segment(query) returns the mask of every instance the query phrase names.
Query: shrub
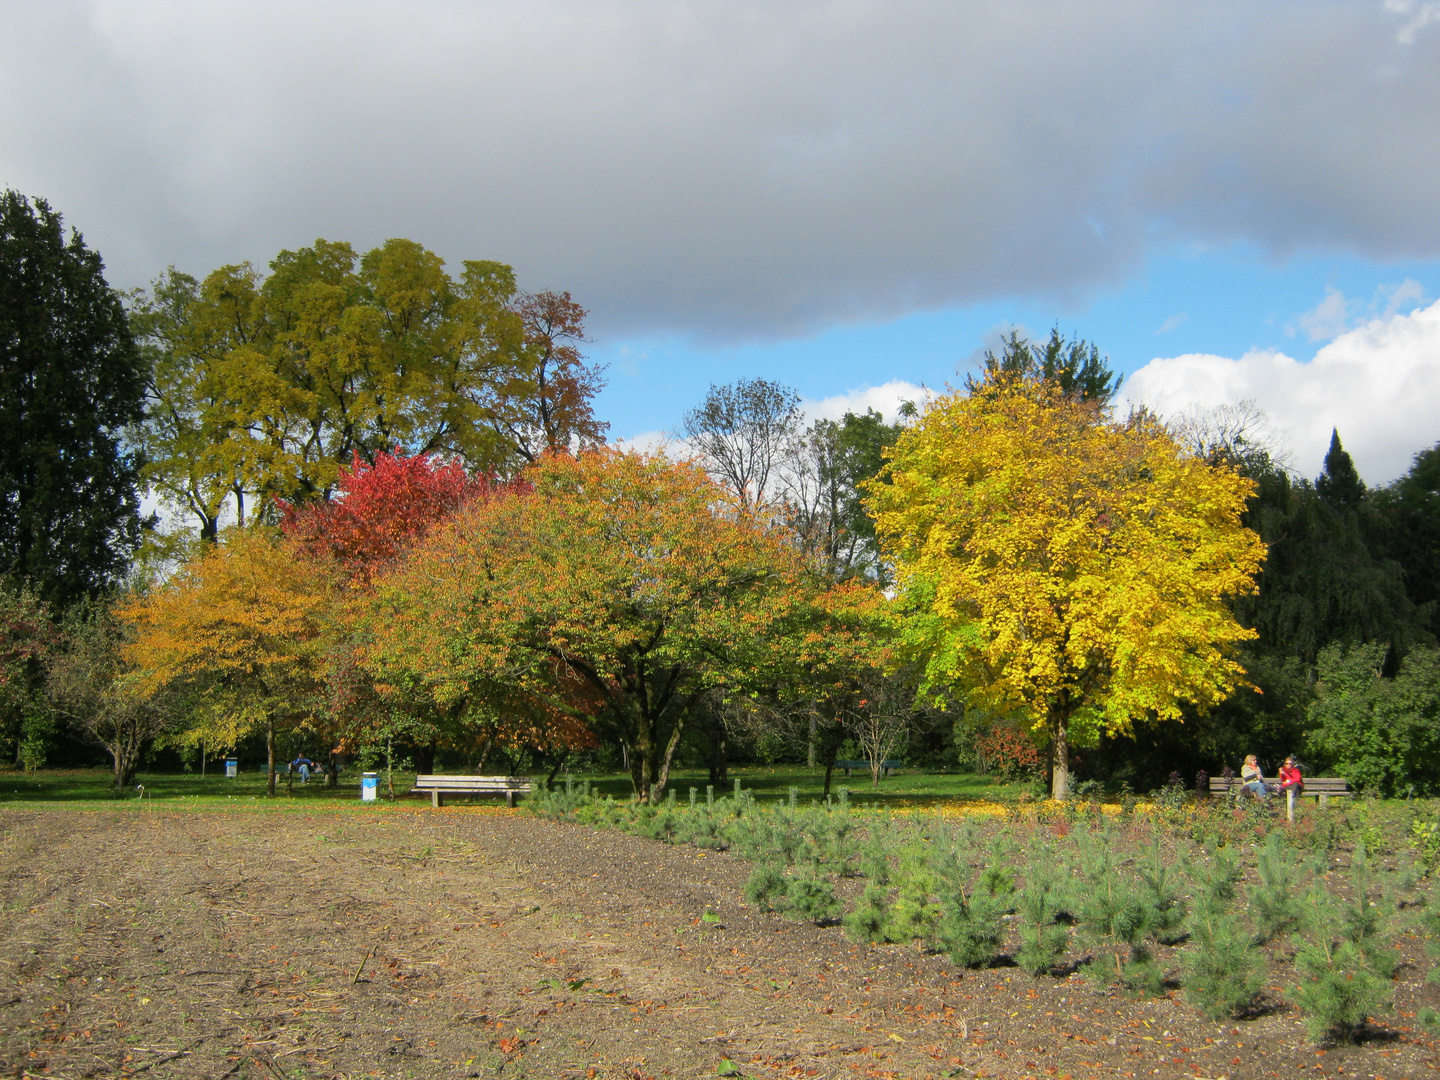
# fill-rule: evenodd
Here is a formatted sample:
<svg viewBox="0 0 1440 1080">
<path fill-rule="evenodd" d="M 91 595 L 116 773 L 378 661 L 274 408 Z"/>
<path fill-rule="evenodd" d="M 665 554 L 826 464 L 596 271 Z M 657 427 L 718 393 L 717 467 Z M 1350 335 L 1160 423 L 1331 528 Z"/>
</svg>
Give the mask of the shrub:
<svg viewBox="0 0 1440 1080">
<path fill-rule="evenodd" d="M 1064 955 L 1069 943 L 1070 932 L 1067 926 L 1060 923 L 1059 917 L 1067 908 L 1060 887 L 1060 879 L 1054 868 L 1048 850 L 1043 850 L 1027 867 L 1024 887 L 1016 896 L 1015 903 L 1020 919 L 1020 945 L 1015 957 L 1017 964 L 1035 977 L 1052 971 Z"/>
<path fill-rule="evenodd" d="M 788 910 L 792 916 L 812 922 L 818 925 L 827 925 L 839 920 L 842 908 L 831 881 L 813 869 L 803 871 L 789 881 L 787 896 Z"/>
<path fill-rule="evenodd" d="M 789 889 L 789 882 L 782 867 L 773 862 L 761 862 L 755 866 L 746 882 L 745 891 L 746 897 L 763 912 L 768 913 L 783 907 L 788 897 Z"/>
<path fill-rule="evenodd" d="M 1008 782 L 1041 778 L 1043 764 L 1038 748 L 1027 734 L 1014 727 L 1003 725 L 996 725 L 987 732 L 975 738 L 976 753 L 986 770 L 993 773 L 1002 780 Z"/>
<path fill-rule="evenodd" d="M 884 940 L 883 929 L 887 923 L 889 914 L 888 891 L 884 886 L 871 881 L 867 883 L 856 907 L 843 918 L 843 926 L 851 938 L 864 942 L 874 942 Z"/>
</svg>

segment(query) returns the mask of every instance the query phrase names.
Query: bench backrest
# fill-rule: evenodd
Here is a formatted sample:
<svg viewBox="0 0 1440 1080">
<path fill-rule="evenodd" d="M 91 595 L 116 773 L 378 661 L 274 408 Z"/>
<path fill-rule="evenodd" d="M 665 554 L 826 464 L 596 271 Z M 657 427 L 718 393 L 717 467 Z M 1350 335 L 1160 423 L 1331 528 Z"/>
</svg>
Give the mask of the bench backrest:
<svg viewBox="0 0 1440 1080">
<path fill-rule="evenodd" d="M 475 776 L 428 774 L 419 774 L 415 781 L 415 790 L 474 791 L 531 791 L 531 781 L 529 777 L 506 776 Z"/>
<path fill-rule="evenodd" d="M 1331 777 L 1304 777 L 1303 782 L 1304 790 L 1311 793 L 1325 792 L 1330 793 L 1342 793 L 1348 791 L 1348 779 Z M 1208 782 L 1211 792 L 1223 792 L 1230 789 L 1238 789 L 1244 782 L 1237 776 L 1227 782 L 1225 778 L 1211 776 Z M 1278 785 L 1278 777 L 1264 777 L 1267 784 Z"/>
</svg>

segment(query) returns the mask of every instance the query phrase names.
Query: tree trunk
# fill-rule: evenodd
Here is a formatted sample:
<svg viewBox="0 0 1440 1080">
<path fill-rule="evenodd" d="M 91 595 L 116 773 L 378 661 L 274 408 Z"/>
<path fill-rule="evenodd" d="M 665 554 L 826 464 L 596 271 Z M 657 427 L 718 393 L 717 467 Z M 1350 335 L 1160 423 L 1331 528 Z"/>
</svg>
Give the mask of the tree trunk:
<svg viewBox="0 0 1440 1080">
<path fill-rule="evenodd" d="M 329 763 L 330 767 L 327 782 L 327 786 L 334 788 L 338 787 L 338 773 L 340 768 L 339 761 L 340 756 L 333 747 L 329 754 Z"/>
<path fill-rule="evenodd" d="M 807 767 L 814 769 L 816 761 L 817 717 L 812 713 L 809 719 L 807 750 Z"/>
<path fill-rule="evenodd" d="M 275 737 L 273 719 L 267 718 L 266 731 L 267 761 L 267 794 L 274 798 L 276 791 Z"/>
<path fill-rule="evenodd" d="M 1057 800 L 1068 799 L 1070 792 L 1070 776 L 1068 734 L 1068 713 L 1057 710 L 1052 712 L 1051 720 L 1052 766 L 1052 797 Z"/>
<path fill-rule="evenodd" d="M 436 751 L 436 744 L 433 740 L 425 746 L 417 746 L 416 751 L 416 768 L 417 774 L 433 774 Z"/>
<path fill-rule="evenodd" d="M 121 747 L 111 747 L 112 752 L 114 779 L 114 795 L 117 799 L 125 797 L 135 771 L 135 763 L 125 748 Z"/>
</svg>

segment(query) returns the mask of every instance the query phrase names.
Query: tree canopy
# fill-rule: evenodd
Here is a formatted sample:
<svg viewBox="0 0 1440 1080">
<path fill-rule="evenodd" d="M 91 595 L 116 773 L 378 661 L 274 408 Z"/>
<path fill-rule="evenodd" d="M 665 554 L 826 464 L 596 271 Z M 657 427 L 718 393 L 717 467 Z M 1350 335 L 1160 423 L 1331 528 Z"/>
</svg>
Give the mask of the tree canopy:
<svg viewBox="0 0 1440 1080">
<path fill-rule="evenodd" d="M 826 638 L 804 633 L 816 618 L 816 589 L 794 547 L 743 510 L 697 466 L 630 453 L 595 452 L 545 457 L 524 475 L 534 492 L 470 503 L 377 585 L 372 658 L 383 679 L 427 685 L 442 704 L 529 701 L 531 711 L 575 719 L 626 747 L 637 795 L 659 799 L 682 732 L 706 694 L 743 689 L 756 672 L 777 661 L 776 641 L 786 638 L 794 655 L 822 667 L 826 661 Z"/>
<path fill-rule="evenodd" d="M 279 501 L 298 502 L 332 493 L 339 471 L 356 457 L 373 464 L 381 452 L 445 453 L 475 469 L 508 474 L 546 450 L 599 444 L 607 426 L 594 417 L 590 401 L 601 384 L 600 371 L 580 356 L 585 310 L 565 294 L 519 292 L 511 268 L 496 262 L 466 261 L 452 278 L 440 257 L 411 241 L 395 239 L 359 257 L 349 244 L 317 240 L 313 246 L 276 255 L 267 277 L 248 264 L 221 267 L 200 281 L 172 269 L 132 303 L 133 323 L 151 361 L 149 417 L 145 430 L 146 478 L 170 503 L 192 515 L 203 537 L 214 540 L 227 503 L 243 525 L 248 514 L 271 518 Z"/>
<path fill-rule="evenodd" d="M 264 531 L 236 529 L 221 543 L 191 559 L 169 582 L 146 595 L 132 597 L 118 608 L 117 614 L 135 630 L 123 654 L 153 692 L 165 688 L 187 691 L 197 713 L 187 737 L 217 745 L 232 745 L 253 729 L 266 733 L 269 791 L 275 793 L 275 730 L 312 724 L 325 707 L 324 684 L 334 584 L 325 567 Z"/>
<path fill-rule="evenodd" d="M 967 390 L 973 391 L 985 383 L 1004 379 L 1032 381 L 1043 384 L 1063 396 L 1103 404 L 1108 403 L 1119 389 L 1123 378 L 1110 371 L 1107 358 L 1102 358 L 1099 347 L 1075 337 L 1066 342 L 1055 326 L 1044 345 L 1030 343 L 1015 330 L 1002 339 L 1000 354 L 986 350 L 981 379 L 967 377 Z"/>
<path fill-rule="evenodd" d="M 1179 718 L 1183 701 L 1207 706 L 1223 699 L 1244 679 L 1233 649 L 1255 635 L 1237 621 L 1224 600 L 1253 590 L 1265 547 L 1240 521 L 1252 482 L 1184 452 L 1156 422 L 1144 417 L 1113 423 L 1101 408 L 1040 379 L 1001 375 L 975 387 L 969 396 L 952 394 L 933 403 L 891 451 L 887 484 L 871 484 L 870 502 L 883 548 L 895 562 L 902 601 L 910 610 L 909 642 L 923 655 L 930 686 L 946 686 L 993 713 L 1021 712 L 1050 739 L 1055 797 L 1068 794 L 1070 741 L 1130 730 L 1135 723 Z"/>
<path fill-rule="evenodd" d="M 143 417 L 145 367 L 130 332 L 122 303 L 105 282 L 101 256 L 87 248 L 78 231 L 65 236 L 62 219 L 42 198 L 32 201 L 8 189 L 0 197 L 0 574 L 29 582 L 41 597 L 61 608 L 111 589 L 121 578 L 140 539 L 138 458 L 126 442 L 127 430 Z"/>
</svg>

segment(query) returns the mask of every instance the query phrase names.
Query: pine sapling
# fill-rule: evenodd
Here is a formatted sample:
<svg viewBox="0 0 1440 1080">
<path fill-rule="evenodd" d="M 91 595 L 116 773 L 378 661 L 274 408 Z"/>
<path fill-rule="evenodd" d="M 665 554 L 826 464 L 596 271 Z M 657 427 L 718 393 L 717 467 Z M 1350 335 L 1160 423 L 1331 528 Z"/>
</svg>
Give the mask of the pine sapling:
<svg viewBox="0 0 1440 1080">
<path fill-rule="evenodd" d="M 1262 944 L 1299 927 L 1303 915 L 1302 898 L 1305 891 L 1299 868 L 1295 864 L 1296 853 L 1285 847 L 1278 832 L 1272 832 L 1257 853 L 1258 886 L 1248 891 L 1248 899 L 1255 928 L 1256 943 Z"/>
<path fill-rule="evenodd" d="M 924 850 L 917 844 L 908 845 L 902 856 L 900 869 L 897 877 L 898 889 L 883 930 L 886 941 L 898 944 L 917 942 L 927 946 L 932 940 L 941 913 L 939 904 L 933 899 L 939 888 L 938 877 L 930 867 Z"/>
<path fill-rule="evenodd" d="M 842 908 L 831 882 L 814 868 L 804 868 L 794 877 L 790 879 L 786 898 L 790 916 L 821 925 L 828 925 L 839 920 Z"/>
<path fill-rule="evenodd" d="M 843 924 L 847 934 L 856 940 L 863 942 L 874 942 L 884 940 L 884 928 L 888 921 L 889 911 L 889 891 L 887 887 L 871 880 L 866 884 L 856 907 L 844 917 Z"/>
<path fill-rule="evenodd" d="M 745 884 L 746 897 L 763 912 L 768 913 L 785 907 L 788 896 L 790 882 L 786 877 L 782 866 L 772 860 L 756 864 Z"/>
<path fill-rule="evenodd" d="M 1058 919 L 1067 908 L 1061 891 L 1061 880 L 1047 849 L 1042 849 L 1027 868 L 1024 887 L 1016 894 L 1015 905 L 1020 918 L 1020 946 L 1014 958 L 1020 967 L 1034 976 L 1049 973 L 1058 965 L 1069 945 L 1070 930 Z"/>
<path fill-rule="evenodd" d="M 1389 1004 L 1390 982 L 1374 970 L 1360 946 L 1346 937 L 1345 914 L 1327 894 L 1315 889 L 1306 898 L 1305 909 L 1306 940 L 1297 948 L 1295 962 L 1302 979 L 1295 990 L 1295 1000 L 1302 1010 L 1308 1032 L 1317 1043 L 1327 1040 L 1354 1041 L 1363 1029 L 1368 1018 Z"/>
<path fill-rule="evenodd" d="M 1189 945 L 1181 956 L 1184 969 L 1184 993 L 1212 1020 L 1238 1017 L 1253 1006 L 1264 984 L 1265 957 L 1253 944 L 1252 935 L 1234 910 L 1233 879 L 1229 876 L 1233 864 L 1222 862 L 1212 865 L 1198 887 L 1196 908 L 1190 920 Z"/>
</svg>

